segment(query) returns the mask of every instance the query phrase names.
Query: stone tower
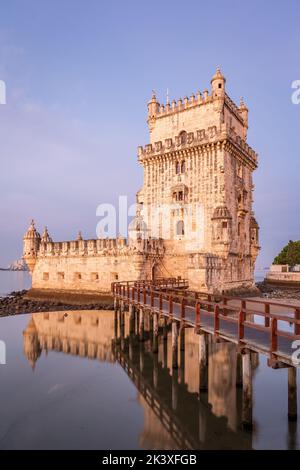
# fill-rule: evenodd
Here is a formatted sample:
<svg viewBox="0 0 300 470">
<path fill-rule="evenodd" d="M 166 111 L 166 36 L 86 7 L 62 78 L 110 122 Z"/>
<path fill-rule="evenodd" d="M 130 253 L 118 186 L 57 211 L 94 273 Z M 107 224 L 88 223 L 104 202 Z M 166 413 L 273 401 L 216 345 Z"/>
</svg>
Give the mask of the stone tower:
<svg viewBox="0 0 300 470">
<path fill-rule="evenodd" d="M 211 81 L 211 91 L 206 90 L 164 105 L 159 103 L 154 92 L 148 104 L 148 123 L 150 138 L 149 144 L 138 149 L 138 159 L 144 170 L 144 183 L 142 188 L 137 194 L 137 202 L 150 238 L 164 238 L 165 254 L 159 267 L 161 276 L 183 276 L 188 278 L 190 288 L 212 292 L 217 291 L 231 291 L 237 289 L 248 289 L 254 287 L 254 264 L 259 250 L 258 233 L 258 226 L 252 211 L 253 192 L 252 173 L 257 167 L 257 154 L 247 145 L 248 111 L 243 101 L 237 106 L 226 93 L 226 79 L 218 68 Z"/>
<path fill-rule="evenodd" d="M 32 220 L 28 229 L 23 238 L 23 258 L 27 265 L 30 272 L 32 272 L 35 265 L 37 256 L 41 241 L 40 233 L 36 230 L 34 220 Z"/>
</svg>

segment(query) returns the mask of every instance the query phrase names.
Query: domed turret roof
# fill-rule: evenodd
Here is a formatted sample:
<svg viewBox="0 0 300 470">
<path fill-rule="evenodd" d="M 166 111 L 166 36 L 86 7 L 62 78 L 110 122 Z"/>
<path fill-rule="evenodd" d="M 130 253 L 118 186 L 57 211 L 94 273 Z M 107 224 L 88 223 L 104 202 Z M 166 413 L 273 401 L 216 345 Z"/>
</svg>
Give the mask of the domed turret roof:
<svg viewBox="0 0 300 470">
<path fill-rule="evenodd" d="M 29 227 L 23 238 L 26 239 L 36 239 L 40 240 L 40 238 L 41 238 L 39 233 L 36 229 L 34 219 L 33 221 L 32 219 Z"/>
<path fill-rule="evenodd" d="M 215 74 L 214 75 L 211 80 L 211 84 L 214 80 L 220 80 L 220 79 L 224 80 L 225 83 L 226 80 L 224 76 L 223 76 L 219 67 L 218 67 Z"/>
<path fill-rule="evenodd" d="M 52 242 L 52 239 L 49 234 L 48 231 L 47 226 L 46 228 L 45 226 L 44 231 L 42 235 L 41 241 L 45 243 Z"/>
<path fill-rule="evenodd" d="M 221 206 L 219 206 L 215 208 L 212 219 L 223 219 L 228 218 L 226 219 L 231 219 L 231 216 L 229 211 L 225 205 Z"/>
</svg>

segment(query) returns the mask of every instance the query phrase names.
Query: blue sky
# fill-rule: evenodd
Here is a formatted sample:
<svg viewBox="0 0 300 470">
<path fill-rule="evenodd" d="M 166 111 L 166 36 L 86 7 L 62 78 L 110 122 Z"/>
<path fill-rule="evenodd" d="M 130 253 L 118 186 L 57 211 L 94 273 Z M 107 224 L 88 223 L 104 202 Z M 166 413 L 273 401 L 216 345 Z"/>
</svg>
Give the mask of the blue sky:
<svg viewBox="0 0 300 470">
<path fill-rule="evenodd" d="M 291 83 L 300 78 L 299 55 L 300 33 L 299 25 L 300 4 L 297 0 L 277 1 L 249 1 L 217 0 L 213 2 L 199 1 L 157 1 L 43 0 L 8 0 L 0 5 L 0 79 L 5 80 L 7 88 L 7 104 L 0 107 L 0 267 L 21 256 L 23 234 L 32 216 L 41 230 L 46 223 L 54 239 L 72 239 L 81 228 L 85 237 L 95 237 L 97 205 L 102 202 L 115 202 L 118 194 L 128 194 L 131 203 L 142 183 L 142 173 L 137 163 L 136 148 L 148 142 L 146 119 L 146 104 L 153 88 L 157 90 L 158 98 L 165 102 L 168 87 L 171 99 L 209 87 L 211 77 L 219 65 L 227 79 L 227 93 L 237 102 L 242 95 L 249 108 L 249 143 L 259 154 L 260 167 L 255 174 L 255 209 L 261 229 L 262 250 L 257 265 L 266 267 L 288 239 L 300 239 L 299 131 L 300 105 L 293 105 Z"/>
</svg>

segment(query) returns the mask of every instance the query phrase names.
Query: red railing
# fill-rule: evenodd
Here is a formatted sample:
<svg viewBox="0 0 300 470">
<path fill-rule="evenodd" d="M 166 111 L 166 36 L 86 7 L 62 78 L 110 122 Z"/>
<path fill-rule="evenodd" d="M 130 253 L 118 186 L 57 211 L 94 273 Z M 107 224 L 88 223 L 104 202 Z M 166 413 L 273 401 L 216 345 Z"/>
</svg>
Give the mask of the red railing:
<svg viewBox="0 0 300 470">
<path fill-rule="evenodd" d="M 250 340 L 246 338 L 245 331 L 265 334 L 268 339 L 263 346 L 270 352 L 271 357 L 275 357 L 279 347 L 279 339 L 284 338 L 290 341 L 300 340 L 300 306 L 255 299 L 231 297 L 184 290 L 187 285 L 187 281 L 183 279 L 161 279 L 154 282 L 149 281 L 117 282 L 112 284 L 112 292 L 116 297 L 142 306 L 146 306 L 163 314 L 188 323 L 198 328 L 207 328 L 215 335 L 221 335 L 242 344 L 249 344 Z M 234 333 L 229 335 L 224 325 L 233 325 Z M 280 322 L 288 326 L 287 330 L 294 326 L 292 331 L 287 331 L 278 327 Z M 262 324 L 256 321 L 260 318 L 263 318 Z M 174 290 L 170 289 L 170 285 L 175 285 Z M 207 319 L 211 320 L 209 328 Z M 276 312 L 273 310 L 281 310 Z"/>
</svg>

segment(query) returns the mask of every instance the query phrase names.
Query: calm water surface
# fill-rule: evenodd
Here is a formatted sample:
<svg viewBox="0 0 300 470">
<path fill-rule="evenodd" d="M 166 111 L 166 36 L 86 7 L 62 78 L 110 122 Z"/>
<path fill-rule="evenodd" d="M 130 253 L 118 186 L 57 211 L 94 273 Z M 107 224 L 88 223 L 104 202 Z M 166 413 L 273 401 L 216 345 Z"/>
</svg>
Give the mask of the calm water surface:
<svg viewBox="0 0 300 470">
<path fill-rule="evenodd" d="M 14 291 L 20 291 L 24 289 L 29 289 L 31 286 L 31 277 L 29 272 L 21 271 L 0 271 L 0 296 L 6 295 Z"/>
<path fill-rule="evenodd" d="M 0 449 L 178 449 L 182 448 L 221 449 L 299 448 L 299 427 L 287 423 L 287 369 L 273 370 L 268 368 L 264 357 L 260 357 L 253 364 L 254 409 L 254 431 L 244 432 L 241 426 L 241 390 L 236 387 L 236 359 L 235 346 L 228 343 L 209 343 L 209 392 L 199 394 L 199 369 L 198 360 L 199 338 L 191 329 L 186 330 L 185 353 L 179 352 L 179 370 L 174 372 L 171 367 L 171 335 L 165 342 L 160 330 L 158 355 L 151 352 L 151 339 L 139 343 L 136 334 L 130 334 L 127 316 L 123 335 L 113 311 L 76 311 L 66 312 L 39 313 L 0 318 L 0 339 L 6 342 L 6 365 L 0 365 Z"/>
</svg>

